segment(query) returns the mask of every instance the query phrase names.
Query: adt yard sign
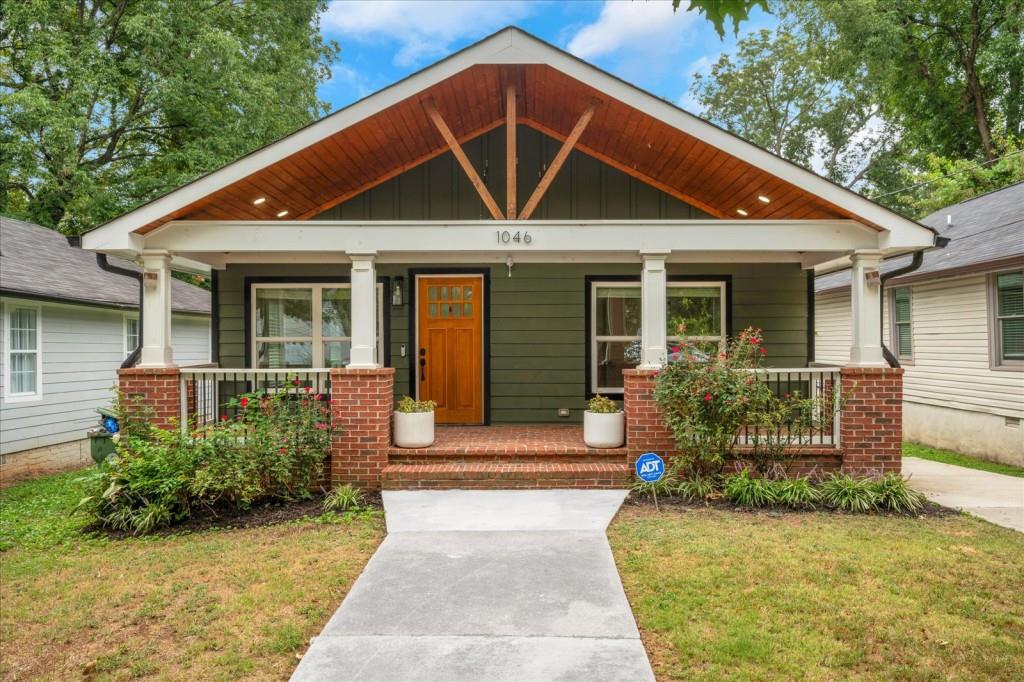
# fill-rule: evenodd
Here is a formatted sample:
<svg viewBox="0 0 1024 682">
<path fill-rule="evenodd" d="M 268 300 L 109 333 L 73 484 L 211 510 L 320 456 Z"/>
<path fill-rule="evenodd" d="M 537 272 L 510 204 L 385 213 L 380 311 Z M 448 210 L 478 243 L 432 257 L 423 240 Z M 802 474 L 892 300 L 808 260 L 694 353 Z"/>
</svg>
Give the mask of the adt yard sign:
<svg viewBox="0 0 1024 682">
<path fill-rule="evenodd" d="M 657 481 L 664 475 L 665 471 L 664 461 L 655 453 L 645 453 L 637 459 L 635 466 L 637 476 L 644 481 L 649 483 Z"/>
</svg>

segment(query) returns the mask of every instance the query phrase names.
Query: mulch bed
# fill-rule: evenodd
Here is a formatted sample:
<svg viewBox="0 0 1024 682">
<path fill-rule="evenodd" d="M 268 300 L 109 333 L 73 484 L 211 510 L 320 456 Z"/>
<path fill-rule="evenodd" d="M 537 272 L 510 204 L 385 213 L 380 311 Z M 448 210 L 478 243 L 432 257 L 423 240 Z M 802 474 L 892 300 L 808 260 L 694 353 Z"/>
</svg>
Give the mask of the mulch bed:
<svg viewBox="0 0 1024 682">
<path fill-rule="evenodd" d="M 899 513 L 883 511 L 877 511 L 864 514 L 855 514 L 822 506 L 811 509 L 795 509 L 783 506 L 761 507 L 750 507 L 738 506 L 722 498 L 711 499 L 703 503 L 694 503 L 677 496 L 669 497 L 658 495 L 657 507 L 679 511 L 691 511 L 705 509 L 713 509 L 738 513 L 757 514 L 773 517 L 814 513 L 824 513 L 855 516 L 877 516 L 914 518 L 929 517 L 946 517 L 960 515 L 959 511 L 941 505 L 927 500 L 920 511 L 913 513 Z M 656 503 L 650 494 L 631 492 L 624 502 L 624 506 L 654 508 Z"/>
<path fill-rule="evenodd" d="M 324 493 L 316 493 L 310 499 L 291 502 L 266 502 L 243 510 L 227 507 L 210 510 L 202 510 L 186 521 L 148 533 L 146 537 L 163 537 L 210 530 L 241 529 L 268 526 L 310 517 L 318 517 L 323 513 Z M 136 536 L 128 532 L 116 531 L 95 525 L 85 528 L 86 532 L 93 532 L 112 539 L 123 539 Z M 366 492 L 363 496 L 362 509 L 383 510 L 382 498 L 380 492 Z"/>
</svg>

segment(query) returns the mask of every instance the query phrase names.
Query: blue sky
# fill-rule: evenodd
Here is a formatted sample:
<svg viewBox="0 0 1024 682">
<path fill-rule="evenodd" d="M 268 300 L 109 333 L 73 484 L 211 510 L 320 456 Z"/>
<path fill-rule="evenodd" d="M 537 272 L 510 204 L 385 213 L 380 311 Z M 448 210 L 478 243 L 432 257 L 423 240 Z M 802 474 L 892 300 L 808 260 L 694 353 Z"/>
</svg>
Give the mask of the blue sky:
<svg viewBox="0 0 1024 682">
<path fill-rule="evenodd" d="M 732 53 L 737 39 L 730 32 L 721 40 L 709 22 L 695 12 L 673 12 L 669 0 L 579 0 L 571 2 L 511 0 L 439 0 L 358 2 L 335 0 L 322 18 L 322 33 L 341 44 L 341 58 L 332 68 L 332 79 L 321 86 L 320 95 L 336 110 L 440 59 L 511 23 L 655 94 L 692 110 L 698 109 L 687 94 L 694 72 L 705 72 L 723 52 Z M 741 27 L 740 35 L 776 24 L 774 18 L 758 10 Z"/>
</svg>

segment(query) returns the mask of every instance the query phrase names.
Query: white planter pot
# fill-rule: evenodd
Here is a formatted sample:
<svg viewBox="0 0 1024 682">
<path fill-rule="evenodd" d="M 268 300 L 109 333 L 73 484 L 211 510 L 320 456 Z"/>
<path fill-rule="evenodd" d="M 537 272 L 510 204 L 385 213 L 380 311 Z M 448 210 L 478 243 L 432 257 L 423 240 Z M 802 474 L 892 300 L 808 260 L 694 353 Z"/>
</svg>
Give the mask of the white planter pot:
<svg viewBox="0 0 1024 682">
<path fill-rule="evenodd" d="M 621 447 L 625 440 L 625 417 L 624 412 L 610 413 L 596 413 L 584 411 L 584 442 L 588 447 L 597 448 L 612 448 Z"/>
<path fill-rule="evenodd" d="M 434 441 L 434 411 L 429 412 L 407 413 L 394 412 L 394 443 L 397 447 L 408 448 L 421 448 L 430 446 Z"/>
</svg>

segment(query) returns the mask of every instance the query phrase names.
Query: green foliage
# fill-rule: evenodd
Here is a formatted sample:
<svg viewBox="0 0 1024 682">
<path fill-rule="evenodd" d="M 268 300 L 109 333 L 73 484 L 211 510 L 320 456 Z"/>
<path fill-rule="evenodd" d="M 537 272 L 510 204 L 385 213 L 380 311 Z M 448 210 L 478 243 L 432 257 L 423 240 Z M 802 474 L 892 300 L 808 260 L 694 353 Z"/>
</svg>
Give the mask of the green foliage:
<svg viewBox="0 0 1024 682">
<path fill-rule="evenodd" d="M 82 471 L 73 471 L 22 482 L 0 490 L 0 552 L 19 547 L 46 550 L 82 538 L 81 530 L 89 521 L 80 515 L 72 514 L 84 494 L 85 484 Z"/>
<path fill-rule="evenodd" d="M 741 473 L 727 476 L 723 488 L 723 494 L 726 499 L 740 506 L 757 507 L 772 506 L 780 501 L 773 481 L 758 477 L 751 477 L 749 470 L 744 469 Z"/>
<path fill-rule="evenodd" d="M 811 509 L 820 501 L 820 491 L 813 485 L 808 477 L 791 478 L 774 480 L 771 484 L 779 503 L 794 509 Z"/>
<path fill-rule="evenodd" d="M 749 19 L 749 12 L 758 6 L 765 11 L 769 11 L 768 0 L 688 0 L 686 11 L 697 11 L 713 24 L 717 33 L 723 39 L 725 35 L 725 20 L 731 20 L 733 32 L 738 33 L 740 24 Z M 674 10 L 678 10 L 683 0 L 672 0 Z"/>
<path fill-rule="evenodd" d="M 396 405 L 396 411 L 402 413 L 420 413 L 433 412 L 436 407 L 436 403 L 431 400 L 416 400 L 406 394 Z"/>
<path fill-rule="evenodd" d="M 831 507 L 844 511 L 858 513 L 863 513 L 875 510 L 877 506 L 877 496 L 876 487 L 872 480 L 868 478 L 856 479 L 847 474 L 834 473 L 821 484 L 821 496 L 822 502 Z"/>
<path fill-rule="evenodd" d="M 704 502 L 718 492 L 719 488 L 718 482 L 714 477 L 696 475 L 681 480 L 676 484 L 674 492 L 680 497 L 691 502 Z"/>
<path fill-rule="evenodd" d="M 321 39 L 318 16 L 327 8 L 324 0 L 248 0 L 239 3 L 216 0 L 167 0 L 155 3 L 139 2 L 20 0 L 4 3 L 0 31 L 0 211 L 72 234 L 92 227 L 303 126 L 327 110 L 316 94 L 317 85 L 329 78 L 329 67 L 339 48 Z"/>
<path fill-rule="evenodd" d="M 904 442 L 902 446 L 902 453 L 904 457 L 915 457 L 948 464 L 1012 476 L 1024 478 L 1024 468 L 1003 463 L 987 461 L 959 453 L 935 448 L 915 443 Z"/>
<path fill-rule="evenodd" d="M 320 476 L 330 443 L 329 411 L 318 395 L 309 392 L 292 395 L 283 393 L 249 394 L 232 399 L 226 407 L 239 409 L 236 417 L 194 430 L 185 437 L 178 431 L 155 429 L 128 408 L 119 407 L 124 427 L 119 439 L 116 456 L 109 458 L 90 475 L 87 486 L 89 493 L 80 503 L 102 526 L 139 535 L 186 519 L 199 509 L 213 509 L 217 507 L 246 508 L 259 501 L 271 499 L 288 500 L 307 497 Z"/>
<path fill-rule="evenodd" d="M 603 414 L 613 414 L 621 411 L 617 403 L 608 397 L 597 395 L 589 400 L 587 409 L 589 412 Z"/>
<path fill-rule="evenodd" d="M 325 512 L 334 512 L 339 513 L 349 511 L 357 511 L 362 508 L 363 502 L 363 496 L 362 492 L 351 484 L 346 484 L 333 488 L 325 498 L 323 507 Z"/>
<path fill-rule="evenodd" d="M 884 476 L 874 483 L 877 507 L 883 510 L 901 513 L 913 513 L 922 509 L 926 499 L 923 494 L 910 488 L 907 480 L 900 475 L 893 473 Z"/>
</svg>

